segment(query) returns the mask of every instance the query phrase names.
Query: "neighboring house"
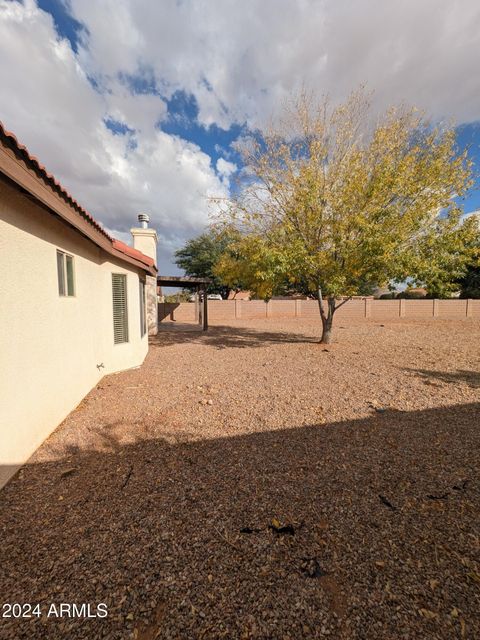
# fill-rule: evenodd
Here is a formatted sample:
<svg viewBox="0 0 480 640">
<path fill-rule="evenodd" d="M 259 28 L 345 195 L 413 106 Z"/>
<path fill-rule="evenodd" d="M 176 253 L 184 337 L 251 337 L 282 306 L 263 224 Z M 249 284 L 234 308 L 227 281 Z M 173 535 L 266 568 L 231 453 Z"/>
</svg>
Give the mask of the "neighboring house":
<svg viewBox="0 0 480 640">
<path fill-rule="evenodd" d="M 145 216 L 141 216 L 142 228 L 132 230 L 135 249 L 113 239 L 0 123 L 0 486 L 2 486 L 105 374 L 139 366 L 148 352 L 148 324 L 153 334 L 156 330 L 156 232 L 146 227 Z"/>
<path fill-rule="evenodd" d="M 243 290 L 235 291 L 231 290 L 228 296 L 228 300 L 247 300 L 247 301 L 251 299 L 251 292 L 249 291 L 241 291 Z"/>
</svg>

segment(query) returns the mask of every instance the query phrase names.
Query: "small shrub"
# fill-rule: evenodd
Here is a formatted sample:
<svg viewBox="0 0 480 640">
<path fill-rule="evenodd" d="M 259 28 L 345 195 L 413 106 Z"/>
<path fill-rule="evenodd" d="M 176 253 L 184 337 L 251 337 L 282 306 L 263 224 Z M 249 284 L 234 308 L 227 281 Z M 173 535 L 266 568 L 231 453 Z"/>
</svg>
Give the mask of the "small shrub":
<svg viewBox="0 0 480 640">
<path fill-rule="evenodd" d="M 426 291 L 423 289 L 406 289 L 406 290 L 402 292 L 397 295 L 397 298 L 402 299 L 421 299 L 426 298 Z"/>
<path fill-rule="evenodd" d="M 460 297 L 463 299 L 480 299 L 480 288 L 466 288 L 462 290 Z"/>
<path fill-rule="evenodd" d="M 379 299 L 382 300 L 388 300 L 395 299 L 396 297 L 396 293 L 394 292 L 390 292 L 392 293 L 387 293 L 380 295 Z"/>
</svg>

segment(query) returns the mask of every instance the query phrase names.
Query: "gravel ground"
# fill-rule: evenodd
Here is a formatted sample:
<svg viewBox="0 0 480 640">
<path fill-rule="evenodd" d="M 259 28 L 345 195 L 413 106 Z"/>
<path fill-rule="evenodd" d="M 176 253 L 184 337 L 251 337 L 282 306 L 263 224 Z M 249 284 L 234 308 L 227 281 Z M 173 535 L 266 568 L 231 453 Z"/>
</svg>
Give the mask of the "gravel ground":
<svg viewBox="0 0 480 640">
<path fill-rule="evenodd" d="M 210 639 L 285 639 L 318 638 L 374 640 L 480 638 L 480 484 L 479 321 L 393 322 L 337 325 L 334 344 L 325 347 L 316 343 L 317 323 L 264 320 L 214 327 L 206 334 L 163 327 L 142 368 L 104 378 L 0 493 L 0 602 L 40 604 L 42 616 L 21 620 L 0 618 L 0 639 Z M 89 603 L 94 616 L 98 602 L 108 605 L 108 618 L 46 617 L 51 603 Z"/>
</svg>

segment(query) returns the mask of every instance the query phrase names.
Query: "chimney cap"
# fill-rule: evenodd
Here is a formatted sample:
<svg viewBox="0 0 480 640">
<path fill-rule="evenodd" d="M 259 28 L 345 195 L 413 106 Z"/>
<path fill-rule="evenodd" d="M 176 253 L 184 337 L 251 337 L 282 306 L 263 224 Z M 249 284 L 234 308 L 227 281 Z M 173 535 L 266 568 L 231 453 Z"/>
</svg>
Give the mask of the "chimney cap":
<svg viewBox="0 0 480 640">
<path fill-rule="evenodd" d="M 138 215 L 138 220 L 140 223 L 142 228 L 148 228 L 148 224 L 150 220 L 149 214 L 141 213 L 139 214 Z"/>
</svg>

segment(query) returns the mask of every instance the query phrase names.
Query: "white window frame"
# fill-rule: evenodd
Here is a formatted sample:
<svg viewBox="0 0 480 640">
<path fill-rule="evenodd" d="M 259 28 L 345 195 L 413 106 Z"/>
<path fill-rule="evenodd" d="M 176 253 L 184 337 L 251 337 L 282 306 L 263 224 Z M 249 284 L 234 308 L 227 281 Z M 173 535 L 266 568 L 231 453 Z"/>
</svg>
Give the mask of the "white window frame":
<svg viewBox="0 0 480 640">
<path fill-rule="evenodd" d="M 58 291 L 60 297 L 76 297 L 75 269 L 75 263 L 74 256 L 61 250 L 57 249 L 56 253 L 57 263 L 57 269 Z M 71 264 L 71 268 L 72 274 L 71 281 L 69 281 L 68 274 L 68 264 Z"/>
</svg>

